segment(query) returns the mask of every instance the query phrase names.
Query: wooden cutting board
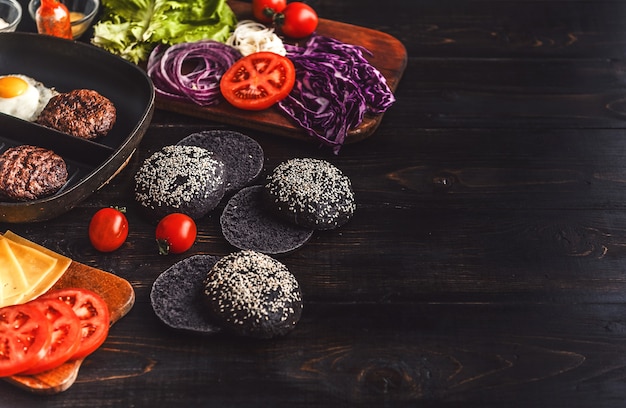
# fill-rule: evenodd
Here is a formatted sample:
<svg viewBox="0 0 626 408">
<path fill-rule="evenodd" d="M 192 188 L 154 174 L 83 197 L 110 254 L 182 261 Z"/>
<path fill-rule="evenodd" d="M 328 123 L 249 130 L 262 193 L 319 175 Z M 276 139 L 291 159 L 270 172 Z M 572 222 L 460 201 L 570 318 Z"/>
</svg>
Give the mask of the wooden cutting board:
<svg viewBox="0 0 626 408">
<path fill-rule="evenodd" d="M 134 290 L 128 281 L 113 274 L 73 261 L 67 270 L 51 290 L 56 289 L 77 287 L 92 290 L 103 298 L 109 307 L 111 324 L 117 321 L 129 312 L 134 304 L 135 298 Z M 38 394 L 56 394 L 66 390 L 73 384 L 77 377 L 83 359 L 67 362 L 58 368 L 33 376 L 15 376 L 2 378 L 6 381 L 30 392 Z"/>
<path fill-rule="evenodd" d="M 191 102 L 185 102 L 173 101 L 157 96 L 156 101 L 156 108 L 214 121 L 261 131 L 287 137 L 312 141 L 315 140 L 276 107 L 271 108 L 258 112 L 247 111 L 238 109 L 224 102 L 214 106 L 202 107 Z M 385 33 L 367 28 L 320 18 L 317 30 L 318 34 L 335 38 L 349 44 L 364 46 L 373 54 L 368 60 L 374 66 L 384 75 L 390 88 L 395 91 L 406 67 L 407 61 L 407 54 L 404 46 L 397 38 Z M 350 143 L 362 140 L 372 135 L 382 120 L 383 114 L 367 116 L 359 126 L 349 132 L 345 142 Z M 252 19 L 251 3 L 232 0 L 228 2 L 240 21 L 246 19 Z"/>
</svg>

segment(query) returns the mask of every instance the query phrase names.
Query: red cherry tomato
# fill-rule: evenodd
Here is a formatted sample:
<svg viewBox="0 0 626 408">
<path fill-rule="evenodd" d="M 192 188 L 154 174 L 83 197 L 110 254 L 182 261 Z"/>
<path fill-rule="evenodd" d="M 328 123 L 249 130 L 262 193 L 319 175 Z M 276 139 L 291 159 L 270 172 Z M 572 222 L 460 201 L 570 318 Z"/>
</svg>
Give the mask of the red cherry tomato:
<svg viewBox="0 0 626 408">
<path fill-rule="evenodd" d="M 318 23 L 318 16 L 314 9 L 302 2 L 290 2 L 282 12 L 274 17 L 274 20 L 279 27 L 284 35 L 296 39 L 303 38 L 310 35 L 316 30 Z"/>
<path fill-rule="evenodd" d="M 15 375 L 30 368 L 45 356 L 47 352 L 49 341 L 50 324 L 42 311 L 30 304 L 21 304 L 23 305 L 10 306 L 0 309 L 0 377 Z"/>
<path fill-rule="evenodd" d="M 289 59 L 273 52 L 256 52 L 240 59 L 232 65 L 222 77 L 220 83 L 220 90 L 225 99 L 235 107 L 248 110 L 260 110 L 268 108 L 284 98 L 289 94 L 295 83 L 295 67 Z"/>
<path fill-rule="evenodd" d="M 252 7 L 254 18 L 258 21 L 264 23 L 271 23 L 275 14 L 283 11 L 286 6 L 286 0 L 252 0 Z"/>
<path fill-rule="evenodd" d="M 181 213 L 173 213 L 164 217 L 157 225 L 155 234 L 159 249 L 160 254 L 166 255 L 170 253 L 179 254 L 184 252 L 191 248 L 195 241 L 197 233 L 197 228 L 193 219 L 185 214 Z"/>
<path fill-rule="evenodd" d="M 90 222 L 89 227 L 89 238 L 92 244 L 98 251 L 105 252 L 110 252 L 119 248 L 125 241 L 128 235 L 128 222 L 123 212 L 115 208 L 102 208 L 95 213 Z"/>
<path fill-rule="evenodd" d="M 79 346 L 71 358 L 76 359 L 83 358 L 95 351 L 105 340 L 109 332 L 110 320 L 108 305 L 99 295 L 89 290 L 81 288 L 68 288 L 52 291 L 42 296 L 42 298 L 49 298 L 60 299 L 71 307 L 78 318 L 80 323 L 80 339 Z"/>
<path fill-rule="evenodd" d="M 70 306 L 60 300 L 52 298 L 44 299 L 40 298 L 30 302 L 43 313 L 51 324 L 51 328 L 49 332 L 50 340 L 45 356 L 41 359 L 32 367 L 24 371 L 20 372 L 20 375 L 31 375 L 40 373 L 57 367 L 72 358 L 80 344 L 80 321 Z"/>
</svg>

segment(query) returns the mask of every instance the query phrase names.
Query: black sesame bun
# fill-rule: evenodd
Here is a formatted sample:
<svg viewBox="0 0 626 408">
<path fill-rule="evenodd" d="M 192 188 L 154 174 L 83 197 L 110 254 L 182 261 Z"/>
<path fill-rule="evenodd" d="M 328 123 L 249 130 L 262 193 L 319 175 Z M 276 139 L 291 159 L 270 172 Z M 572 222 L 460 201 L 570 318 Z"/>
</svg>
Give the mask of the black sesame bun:
<svg viewBox="0 0 626 408">
<path fill-rule="evenodd" d="M 165 146 L 145 160 L 135 176 L 135 199 L 150 217 L 159 219 L 172 212 L 182 212 L 195 219 L 202 217 L 217 206 L 224 195 L 225 187 L 224 164 L 215 158 L 210 151 L 196 146 Z"/>
<path fill-rule="evenodd" d="M 309 240 L 313 233 L 312 229 L 297 226 L 282 219 L 264 208 L 263 197 L 263 186 L 258 185 L 244 188 L 234 195 L 227 203 L 220 218 L 221 229 L 226 240 L 232 245 L 240 249 L 247 249 L 269 254 L 280 254 L 292 251 L 302 246 Z"/>
<path fill-rule="evenodd" d="M 336 228 L 344 224 L 351 219 L 356 208 L 355 200 L 350 180 L 336 167 L 327 161 L 308 158 L 296 158 L 280 163 L 267 178 L 264 191 L 265 199 L 269 208 L 273 208 L 275 212 L 288 221 L 304 227 L 319 230 L 327 230 Z"/>
<path fill-rule="evenodd" d="M 222 327 L 239 335 L 260 338 L 270 338 L 286 334 L 292 330 L 300 319 L 302 310 L 302 298 L 300 288 L 296 279 L 288 270 L 286 266 L 269 256 L 253 251 L 241 251 L 224 256 L 213 267 L 204 280 L 204 296 L 212 315 Z"/>
<path fill-rule="evenodd" d="M 237 191 L 255 180 L 259 175 L 262 170 L 264 162 L 264 153 L 260 145 L 253 139 L 239 132 L 224 130 L 211 130 L 194 133 L 186 137 L 177 143 L 179 145 L 185 145 L 198 146 L 214 152 L 215 156 L 224 163 L 225 175 L 226 183 L 225 188 L 227 193 Z"/>
<path fill-rule="evenodd" d="M 166 270 L 154 281 L 150 294 L 150 298 L 153 310 L 161 321 L 171 328 L 203 333 L 211 333 L 219 331 L 220 327 L 210 320 L 203 294 L 204 286 L 203 281 L 207 274 L 220 258 L 208 255 L 195 255 L 178 262 Z"/>
</svg>

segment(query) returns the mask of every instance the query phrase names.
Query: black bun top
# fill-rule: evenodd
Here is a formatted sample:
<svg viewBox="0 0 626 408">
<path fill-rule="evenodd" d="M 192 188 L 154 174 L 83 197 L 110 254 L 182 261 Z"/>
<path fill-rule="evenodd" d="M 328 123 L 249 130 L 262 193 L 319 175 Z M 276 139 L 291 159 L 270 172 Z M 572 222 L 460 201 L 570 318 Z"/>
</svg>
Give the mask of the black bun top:
<svg viewBox="0 0 626 408">
<path fill-rule="evenodd" d="M 295 276 L 290 273 L 285 265 L 267 255 L 253 251 L 240 251 L 226 256 L 217 262 L 206 277 L 204 293 L 212 314 L 223 326 L 240 335 L 262 338 L 269 338 L 287 333 L 292 330 L 300 319 L 302 308 L 302 297 L 300 288 Z"/>
<path fill-rule="evenodd" d="M 301 226 L 318 230 L 325 230 L 337 228 L 351 219 L 356 208 L 355 199 L 350 180 L 334 165 L 324 160 L 309 158 L 294 158 L 279 164 L 267 178 L 265 186 L 268 205 L 274 208 L 276 212 L 289 221 Z"/>
</svg>

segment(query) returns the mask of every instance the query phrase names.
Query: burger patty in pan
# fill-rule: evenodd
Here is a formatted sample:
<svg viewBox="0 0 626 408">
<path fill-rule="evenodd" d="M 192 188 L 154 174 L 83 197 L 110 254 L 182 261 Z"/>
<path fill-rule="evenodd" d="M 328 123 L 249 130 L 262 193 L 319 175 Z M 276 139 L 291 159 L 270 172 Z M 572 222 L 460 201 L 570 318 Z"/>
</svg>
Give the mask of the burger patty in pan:
<svg viewBox="0 0 626 408">
<path fill-rule="evenodd" d="M 96 91 L 87 89 L 79 89 L 57 95 L 50 100 L 37 119 L 37 123 L 77 137 L 91 140 L 106 135 L 112 128 L 116 120 L 116 108 L 110 100 Z"/>
<path fill-rule="evenodd" d="M 66 164 L 62 157 L 58 155 L 51 150 L 36 146 L 26 145 L 21 145 L 7 149 L 0 157 L 0 194 L 10 199 L 21 201 L 34 200 L 48 196 L 58 191 L 67 181 L 68 173 Z"/>
</svg>

